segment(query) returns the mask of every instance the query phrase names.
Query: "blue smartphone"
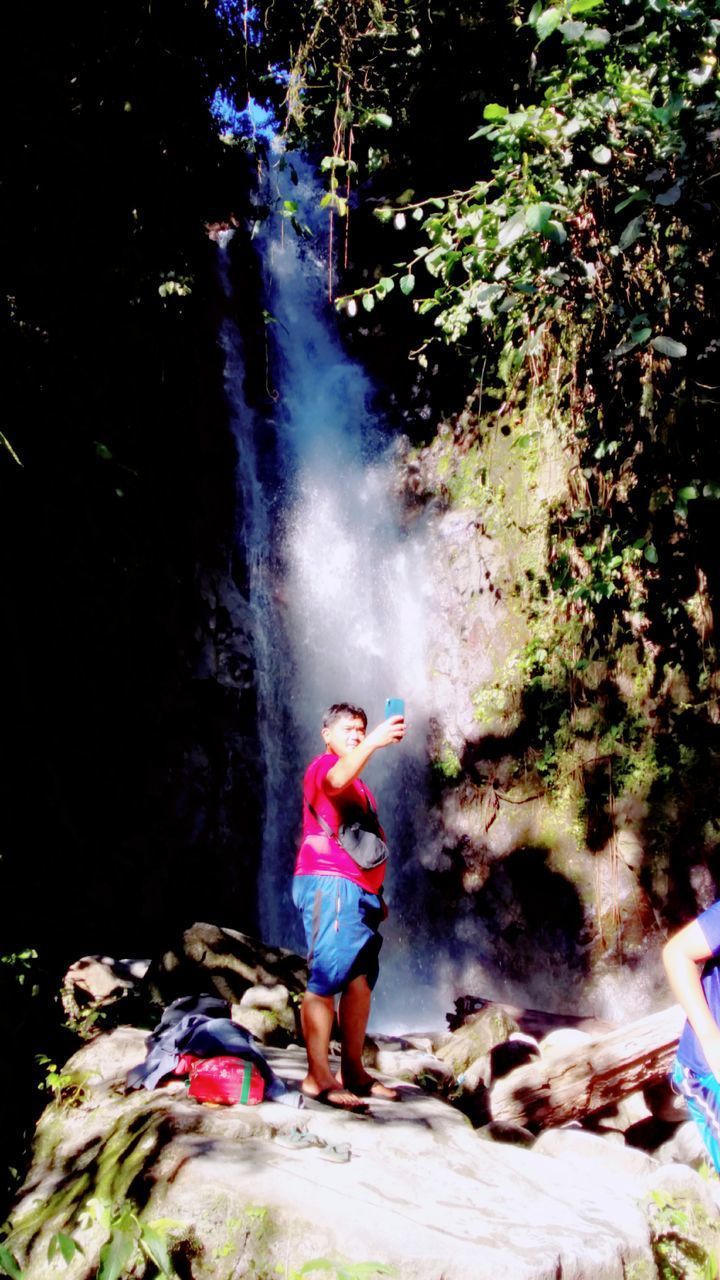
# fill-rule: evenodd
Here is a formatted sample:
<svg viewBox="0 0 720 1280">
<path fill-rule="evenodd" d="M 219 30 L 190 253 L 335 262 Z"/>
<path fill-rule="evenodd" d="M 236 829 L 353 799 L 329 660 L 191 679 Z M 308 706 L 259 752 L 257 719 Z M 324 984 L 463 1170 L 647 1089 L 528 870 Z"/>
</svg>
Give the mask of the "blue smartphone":
<svg viewBox="0 0 720 1280">
<path fill-rule="evenodd" d="M 387 698 L 385 704 L 385 719 L 394 716 L 405 716 L 405 703 L 403 698 Z"/>
</svg>

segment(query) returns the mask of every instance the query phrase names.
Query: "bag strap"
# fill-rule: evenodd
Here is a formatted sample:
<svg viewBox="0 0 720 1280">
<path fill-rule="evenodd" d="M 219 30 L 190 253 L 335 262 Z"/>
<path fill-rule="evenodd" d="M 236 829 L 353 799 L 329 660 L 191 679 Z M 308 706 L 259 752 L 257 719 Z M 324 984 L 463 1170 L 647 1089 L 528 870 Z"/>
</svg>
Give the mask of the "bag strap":
<svg viewBox="0 0 720 1280">
<path fill-rule="evenodd" d="M 326 821 L 315 809 L 308 799 L 304 796 L 305 802 L 310 812 L 322 829 L 328 838 L 337 840 L 339 844 L 343 847 L 338 833 L 334 833 L 329 825 Z"/>
<path fill-rule="evenodd" d="M 330 826 L 324 818 L 319 814 L 306 796 L 302 796 L 310 812 L 327 837 L 331 839 L 335 839 L 343 850 L 347 852 L 340 838 L 339 832 L 333 832 Z M 369 793 L 365 787 L 364 784 L 360 783 L 362 794 L 366 801 L 368 807 L 368 811 L 374 815 L 377 821 L 377 812 L 373 804 Z"/>
</svg>

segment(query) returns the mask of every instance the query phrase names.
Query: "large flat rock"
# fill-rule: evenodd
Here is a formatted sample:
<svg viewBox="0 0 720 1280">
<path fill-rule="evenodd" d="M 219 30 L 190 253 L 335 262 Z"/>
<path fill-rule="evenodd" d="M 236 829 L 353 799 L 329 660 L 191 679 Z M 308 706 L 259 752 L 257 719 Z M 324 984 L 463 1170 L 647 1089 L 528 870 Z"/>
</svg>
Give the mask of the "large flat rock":
<svg viewBox="0 0 720 1280">
<path fill-rule="evenodd" d="M 98 1225 L 79 1228 L 73 1214 L 91 1194 L 118 1202 L 126 1193 L 141 1206 L 145 1219 L 172 1218 L 179 1224 L 172 1232 L 181 1241 L 192 1280 L 227 1280 L 234 1275 L 264 1276 L 290 1274 L 312 1258 L 341 1258 L 355 1262 L 374 1260 L 396 1267 L 399 1280 L 557 1280 L 622 1280 L 631 1261 L 639 1264 L 638 1275 L 655 1276 L 647 1224 L 639 1203 L 645 1190 L 643 1178 L 598 1179 L 591 1164 L 481 1140 L 458 1111 L 410 1086 L 403 1086 L 401 1103 L 373 1103 L 369 1116 L 353 1116 L 316 1106 L 298 1111 L 272 1102 L 253 1108 L 210 1108 L 190 1100 L 179 1082 L 157 1091 L 123 1097 L 118 1088 L 126 1072 L 144 1053 L 142 1032 L 122 1028 L 82 1049 L 69 1064 L 84 1079 L 81 1105 L 68 1109 L 48 1108 L 39 1125 L 34 1165 L 14 1214 L 16 1250 L 26 1264 L 26 1280 L 47 1280 L 47 1243 L 54 1229 L 72 1233 L 86 1251 L 62 1271 L 67 1280 L 81 1280 L 104 1235 Z M 350 1143 L 352 1155 L 348 1163 L 332 1163 L 323 1148 L 287 1149 L 277 1137 L 299 1123 L 327 1144 Z M 285 1079 L 298 1080 L 304 1068 L 300 1050 L 270 1050 L 272 1065 Z"/>
</svg>

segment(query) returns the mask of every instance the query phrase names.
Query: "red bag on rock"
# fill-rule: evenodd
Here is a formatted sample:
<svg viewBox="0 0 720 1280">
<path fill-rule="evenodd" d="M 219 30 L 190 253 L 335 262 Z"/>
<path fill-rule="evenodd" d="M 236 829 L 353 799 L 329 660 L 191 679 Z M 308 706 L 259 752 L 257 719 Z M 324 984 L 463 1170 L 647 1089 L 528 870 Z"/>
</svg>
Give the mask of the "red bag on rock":
<svg viewBox="0 0 720 1280">
<path fill-rule="evenodd" d="M 252 1063 L 235 1056 L 221 1056 L 205 1059 L 196 1059 L 190 1067 L 190 1078 L 189 1095 L 200 1101 L 232 1105 L 238 1103 L 254 1106 L 263 1101 L 265 1083 L 262 1076 Z"/>
</svg>

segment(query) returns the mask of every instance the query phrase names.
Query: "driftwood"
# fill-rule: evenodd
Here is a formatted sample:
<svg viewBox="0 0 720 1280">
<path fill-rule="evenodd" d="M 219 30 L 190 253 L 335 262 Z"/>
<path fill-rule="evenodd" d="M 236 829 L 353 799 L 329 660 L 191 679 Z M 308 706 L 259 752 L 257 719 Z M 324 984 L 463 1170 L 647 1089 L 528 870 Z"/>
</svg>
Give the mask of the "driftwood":
<svg viewBox="0 0 720 1280">
<path fill-rule="evenodd" d="M 490 1094 L 490 1109 L 493 1121 L 516 1123 L 533 1130 L 560 1125 L 594 1112 L 647 1085 L 660 1081 L 670 1069 L 685 1016 L 678 1005 L 643 1018 L 572 1049 L 549 1050 L 543 1058 L 513 1071 L 495 1084 Z"/>
</svg>

